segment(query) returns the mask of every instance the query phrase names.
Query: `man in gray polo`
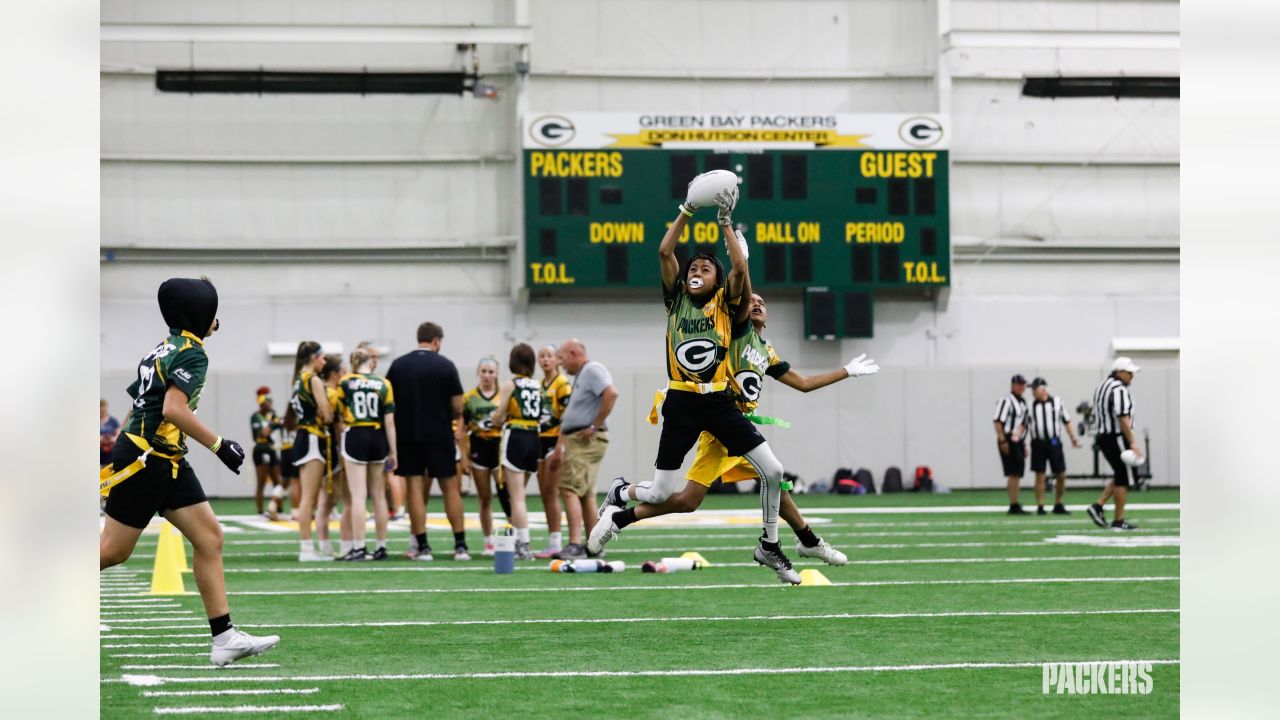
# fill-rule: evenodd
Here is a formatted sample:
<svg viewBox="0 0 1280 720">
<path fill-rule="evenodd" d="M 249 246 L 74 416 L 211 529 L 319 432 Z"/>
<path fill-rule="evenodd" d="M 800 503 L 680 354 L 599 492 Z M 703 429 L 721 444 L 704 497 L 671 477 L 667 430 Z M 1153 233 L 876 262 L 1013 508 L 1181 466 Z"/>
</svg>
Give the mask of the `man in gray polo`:
<svg viewBox="0 0 1280 720">
<path fill-rule="evenodd" d="M 589 360 L 583 343 L 576 339 L 569 339 L 559 349 L 559 357 L 564 368 L 575 377 L 568 405 L 561 419 L 561 429 L 556 446 L 548 460 L 553 472 L 563 466 L 558 479 L 560 497 L 566 513 L 569 526 L 569 544 L 556 557 L 562 559 L 575 559 L 588 557 L 583 534 L 591 529 L 584 522 L 595 522 L 597 510 L 596 485 L 599 466 L 608 444 L 607 419 L 619 397 L 609 372 L 602 364 Z"/>
</svg>

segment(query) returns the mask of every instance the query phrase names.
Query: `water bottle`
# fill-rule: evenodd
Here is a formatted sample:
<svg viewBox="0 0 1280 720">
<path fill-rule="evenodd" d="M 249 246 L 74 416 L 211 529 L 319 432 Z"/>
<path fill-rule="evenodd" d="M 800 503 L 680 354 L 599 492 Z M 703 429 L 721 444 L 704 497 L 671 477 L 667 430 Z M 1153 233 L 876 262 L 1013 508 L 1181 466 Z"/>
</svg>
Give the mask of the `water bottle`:
<svg viewBox="0 0 1280 720">
<path fill-rule="evenodd" d="M 507 524 L 501 534 L 495 537 L 495 544 L 494 565 L 495 573 L 502 574 L 510 574 L 514 572 L 515 566 L 515 548 L 516 540 L 513 528 Z"/>
</svg>

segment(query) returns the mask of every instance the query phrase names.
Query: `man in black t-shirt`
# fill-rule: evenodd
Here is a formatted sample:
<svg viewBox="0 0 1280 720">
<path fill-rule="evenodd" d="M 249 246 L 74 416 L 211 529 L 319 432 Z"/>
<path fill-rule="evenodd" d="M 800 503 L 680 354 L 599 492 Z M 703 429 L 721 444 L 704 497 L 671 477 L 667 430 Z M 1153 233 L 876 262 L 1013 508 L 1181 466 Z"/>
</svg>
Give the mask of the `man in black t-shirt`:
<svg viewBox="0 0 1280 720">
<path fill-rule="evenodd" d="M 454 534 L 454 560 L 470 560 L 465 538 L 463 509 L 456 469 L 458 457 L 452 423 L 462 415 L 463 392 L 456 366 L 439 352 L 443 337 L 441 326 L 425 321 L 417 330 L 418 348 L 396 359 L 386 375 L 396 395 L 397 457 L 399 465 L 393 471 L 406 478 L 412 542 L 409 555 L 415 559 L 429 561 L 433 559 L 426 535 L 426 514 L 431 477 L 439 482 L 447 516 Z"/>
</svg>

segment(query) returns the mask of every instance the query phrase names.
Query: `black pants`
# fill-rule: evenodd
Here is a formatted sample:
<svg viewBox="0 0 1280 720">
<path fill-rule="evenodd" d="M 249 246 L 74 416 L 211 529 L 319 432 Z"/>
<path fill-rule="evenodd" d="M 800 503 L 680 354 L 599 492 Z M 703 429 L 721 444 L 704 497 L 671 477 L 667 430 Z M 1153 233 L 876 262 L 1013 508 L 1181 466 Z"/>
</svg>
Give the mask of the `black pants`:
<svg viewBox="0 0 1280 720">
<path fill-rule="evenodd" d="M 1002 452 L 1000 454 L 1002 466 L 1005 477 L 1016 477 L 1021 478 L 1025 474 L 1026 464 L 1025 445 L 1021 441 L 1016 443 L 1011 441 L 1007 441 L 1008 453 Z"/>
<path fill-rule="evenodd" d="M 1114 472 L 1113 481 L 1117 487 L 1129 487 L 1131 483 L 1137 485 L 1137 469 L 1126 465 L 1121 458 L 1121 454 L 1128 448 L 1122 434 L 1097 435 L 1097 443 L 1103 455 Z"/>
</svg>

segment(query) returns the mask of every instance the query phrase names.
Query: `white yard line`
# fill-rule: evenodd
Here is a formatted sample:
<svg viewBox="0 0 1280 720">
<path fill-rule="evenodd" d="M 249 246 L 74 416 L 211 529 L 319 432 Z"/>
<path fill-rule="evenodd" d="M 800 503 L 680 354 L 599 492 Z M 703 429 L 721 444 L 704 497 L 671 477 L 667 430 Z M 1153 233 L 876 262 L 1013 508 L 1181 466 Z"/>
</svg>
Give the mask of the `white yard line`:
<svg viewBox="0 0 1280 720">
<path fill-rule="evenodd" d="M 791 614 L 777 615 L 627 617 L 601 618 L 492 619 L 474 620 L 422 620 L 264 624 L 244 625 L 240 627 L 264 629 L 295 628 L 343 628 L 517 625 L 667 623 L 770 621 L 897 619 L 938 618 L 1033 617 L 1164 614 L 1180 614 L 1178 608 L 1148 608 L 1143 609 L 1069 610 L 985 611 L 862 613 Z"/>
<path fill-rule="evenodd" d="M 117 625 L 139 623 L 154 623 L 175 622 L 181 618 L 167 617 L 165 618 L 114 618 L 110 621 L 112 625 Z M 194 615 L 194 613 L 183 611 L 184 615 Z"/>
<path fill-rule="evenodd" d="M 261 706 L 253 705 L 229 706 L 154 708 L 155 714 L 204 714 L 208 713 L 229 714 L 246 714 L 300 712 L 330 712 L 344 710 L 344 704 L 325 704 L 323 705 Z"/>
<path fill-rule="evenodd" d="M 177 657 L 207 657 L 208 653 L 175 652 L 171 653 L 115 653 L 109 654 L 109 657 L 116 658 L 138 658 L 147 659 Z"/>
<path fill-rule="evenodd" d="M 100 645 L 101 648 L 108 649 L 141 648 L 184 648 L 201 647 L 206 648 L 210 647 L 211 642 L 195 642 L 193 643 L 105 643 Z M 136 639 L 143 637 L 162 637 L 160 636 L 127 636 Z"/>
<path fill-rule="evenodd" d="M 277 668 L 280 664 L 270 663 L 250 663 L 246 664 L 240 663 L 225 667 L 220 667 L 209 663 L 201 665 L 162 664 L 158 665 L 137 665 L 131 664 L 121 665 L 119 669 L 128 670 L 185 670 L 208 671 L 225 671 L 230 668 L 241 669 L 254 669 Z"/>
<path fill-rule="evenodd" d="M 205 632 L 179 633 L 135 634 L 117 634 L 113 633 L 100 637 L 104 640 L 151 639 L 204 638 L 210 640 L 210 634 L 207 629 Z M 158 629 L 161 628 L 128 628 L 128 630 L 134 631 Z M 207 642 L 200 645 L 207 645 L 210 643 Z M 146 645 L 154 647 L 156 645 Z"/>
<path fill-rule="evenodd" d="M 101 617 L 120 617 L 129 616 L 158 617 L 168 615 L 186 615 L 193 614 L 191 610 L 175 609 L 177 610 L 159 609 L 159 610 L 148 607 L 144 609 L 134 610 L 126 610 L 99 613 Z"/>
<path fill-rule="evenodd" d="M 689 668 L 665 670 L 523 671 L 472 673 L 372 674 L 330 675 L 287 677 L 255 676 L 210 678 L 170 677 L 124 675 L 121 682 L 143 686 L 169 683 L 208 682 L 325 682 L 415 680 L 599 677 L 678 677 L 876 672 L 909 672 L 958 669 L 1008 669 L 1041 668 L 1044 660 L 1020 662 L 966 662 L 900 665 L 865 665 L 790 667 L 714 668 Z M 1179 659 L 1087 659 L 1061 662 L 1088 664 L 1101 663 L 1149 663 L 1153 665 L 1179 665 Z"/>
<path fill-rule="evenodd" d="M 168 691 L 164 690 L 152 691 L 143 691 L 143 697 L 180 697 L 246 695 L 274 695 L 278 694 L 299 695 L 305 695 L 319 693 L 319 687 L 312 688 L 276 688 L 242 689 L 204 690 L 178 691 Z"/>
</svg>

